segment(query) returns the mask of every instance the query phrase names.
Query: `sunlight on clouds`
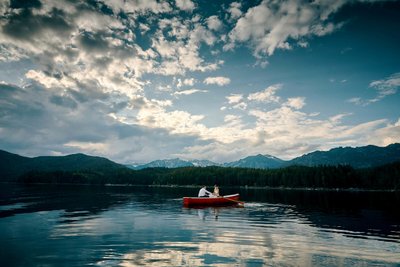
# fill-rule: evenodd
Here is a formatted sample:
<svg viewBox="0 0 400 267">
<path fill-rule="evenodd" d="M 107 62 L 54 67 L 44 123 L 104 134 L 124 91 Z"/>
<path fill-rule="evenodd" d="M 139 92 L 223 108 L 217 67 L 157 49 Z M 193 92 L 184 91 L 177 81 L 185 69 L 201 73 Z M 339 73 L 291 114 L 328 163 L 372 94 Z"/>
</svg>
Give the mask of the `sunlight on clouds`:
<svg viewBox="0 0 400 267">
<path fill-rule="evenodd" d="M 217 31 L 221 29 L 222 25 L 222 23 L 220 19 L 217 16 L 213 15 L 215 16 L 211 16 L 206 20 L 207 22 L 207 27 L 211 30 Z"/>
<path fill-rule="evenodd" d="M 271 56 L 277 49 L 287 50 L 292 48 L 291 40 L 298 40 L 303 37 L 308 37 L 312 35 L 322 36 L 330 33 L 342 25 L 335 25 L 327 20 L 331 14 L 337 11 L 341 6 L 345 4 L 345 1 L 317 2 L 298 1 L 292 0 L 282 1 L 279 5 L 272 1 L 263 0 L 258 6 L 250 8 L 237 22 L 234 28 L 229 34 L 230 42 L 225 45 L 225 50 L 229 50 L 233 48 L 236 43 L 250 42 L 256 57 L 261 57 L 265 55 Z M 235 9 L 238 15 L 240 14 L 237 9 Z"/>
<path fill-rule="evenodd" d="M 166 12 L 170 12 L 172 9 L 168 2 L 159 2 L 155 0 L 136 0 L 132 1 L 118 0 L 105 0 L 104 2 L 113 9 L 116 13 L 121 12 L 131 13 L 144 12 L 162 13 Z"/>
<path fill-rule="evenodd" d="M 375 144 L 383 146 L 386 146 L 393 143 L 397 143 L 400 142 L 400 119 L 399 117 L 398 121 L 393 124 L 388 123 L 385 127 L 376 130 L 369 139 L 368 141 Z"/>
<path fill-rule="evenodd" d="M 183 80 L 179 78 L 177 80 L 174 76 L 174 82 L 176 82 L 176 86 L 179 88 L 183 86 L 192 86 L 197 82 L 196 79 L 192 78 L 188 78 L 184 79 Z"/>
<path fill-rule="evenodd" d="M 76 83 L 72 80 L 66 77 L 61 78 L 63 79 L 59 79 L 52 77 L 50 77 L 46 75 L 41 71 L 30 70 L 24 75 L 29 79 L 30 79 L 34 80 L 43 85 L 48 89 L 52 88 L 63 87 L 69 87 L 67 88 L 75 87 Z"/>
<path fill-rule="evenodd" d="M 152 40 L 152 47 L 160 56 L 163 60 L 159 68 L 155 69 L 154 72 L 165 75 L 175 75 L 179 74 L 183 75 L 187 70 L 192 71 L 199 71 L 203 72 L 215 70 L 224 63 L 221 60 L 211 63 L 206 62 L 200 54 L 200 46 L 204 43 L 212 47 L 216 41 L 215 35 L 199 22 L 188 19 L 182 21 L 176 18 L 171 19 L 164 19 L 160 20 L 159 25 L 162 30 L 158 30 Z M 171 40 L 171 36 L 177 39 L 175 40 Z"/>
<path fill-rule="evenodd" d="M 227 98 L 229 104 L 235 104 L 239 102 L 243 99 L 243 95 L 241 94 L 231 94 L 231 95 L 226 97 L 226 100 Z"/>
<path fill-rule="evenodd" d="M 229 6 L 228 11 L 230 15 L 230 20 L 234 20 L 240 17 L 242 14 L 241 8 L 242 6 L 240 2 L 233 2 L 230 4 L 230 8 Z"/>
<path fill-rule="evenodd" d="M 206 93 L 209 91 L 205 90 L 193 89 L 189 89 L 187 90 L 177 91 L 172 94 L 176 96 L 183 95 L 190 95 L 196 93 Z"/>
<path fill-rule="evenodd" d="M 335 139 L 335 145 L 354 145 L 362 139 L 367 142 L 368 136 L 374 134 L 387 120 L 381 120 L 373 121 L 352 126 L 342 124 L 341 119 L 352 114 L 339 114 L 331 117 L 327 120 L 321 120 L 313 117 L 319 114 L 308 114 L 297 110 L 304 106 L 304 98 L 290 98 L 279 107 L 270 111 L 264 111 L 255 109 L 249 110 L 248 114 L 255 117 L 257 119 L 254 127 L 248 129 L 244 128 L 243 120 L 240 116 L 232 115 L 225 116 L 225 125 L 218 127 L 208 129 L 208 133 L 206 137 L 216 140 L 208 146 L 202 147 L 198 146 L 194 146 L 186 148 L 187 153 L 194 155 L 201 155 L 213 158 L 217 156 L 228 159 L 229 151 L 240 143 L 244 149 L 239 149 L 235 154 L 245 156 L 252 153 L 257 153 L 260 151 L 267 151 L 286 158 L 297 156 L 301 152 L 306 152 L 314 148 L 314 143 L 317 147 L 321 144 L 330 144 Z M 229 160 L 238 159 L 239 155 L 235 158 L 229 157 Z M 310 144 L 303 146 L 298 146 L 295 144 Z M 396 129 L 396 126 L 390 126 L 391 130 Z M 294 148 L 290 151 L 290 147 Z"/>
<path fill-rule="evenodd" d="M 73 141 L 63 144 L 67 147 L 70 147 L 78 149 L 81 151 L 86 151 L 97 154 L 105 154 L 106 151 L 109 150 L 109 145 L 104 143 L 83 142 L 82 142 Z"/>
<path fill-rule="evenodd" d="M 330 117 L 329 120 L 333 123 L 340 123 L 342 119 L 343 118 L 347 116 L 353 115 L 350 113 L 346 113 L 344 114 L 340 114 Z"/>
<path fill-rule="evenodd" d="M 177 7 L 181 9 L 181 10 L 188 11 L 193 11 L 194 7 L 195 9 L 195 4 L 190 0 L 176 0 L 176 3 Z"/>
<path fill-rule="evenodd" d="M 285 105 L 292 108 L 297 109 L 302 109 L 305 105 L 305 97 L 297 97 L 295 98 L 288 98 L 285 104 L 284 102 L 284 106 Z"/>
<path fill-rule="evenodd" d="M 0 82 L 2 96 L 0 103 L 2 142 L 21 151 L 28 150 L 32 154 L 47 151 L 63 154 L 76 151 L 115 156 L 115 160 L 137 157 L 152 159 L 159 157 L 159 147 L 163 145 L 165 155 L 185 155 L 222 161 L 265 152 L 287 158 L 315 149 L 344 144 L 349 145 L 372 144 L 385 145 L 391 142 L 399 142 L 399 121 L 394 122 L 389 119 L 366 119 L 357 124 L 344 123 L 342 118 L 358 115 L 344 110 L 328 113 L 323 109 L 307 113 L 302 109 L 306 106 L 311 110 L 315 107 L 310 95 L 298 95 L 291 86 L 284 92 L 290 95 L 279 94 L 287 76 L 277 76 L 267 68 L 255 81 L 243 80 L 223 64 L 234 61 L 239 71 L 260 71 L 275 60 L 271 57 L 279 50 L 311 48 L 312 38 L 332 33 L 343 26 L 342 22 L 332 20 L 333 15 L 345 5 L 347 1 L 263 1 L 256 3 L 229 2 L 219 6 L 220 10 L 205 10 L 202 3 L 188 0 L 164 1 L 148 0 L 60 1 L 42 0 L 42 5 L 34 8 L 12 8 L 6 1 L 0 2 L 0 60 L 4 69 L 2 76 L 7 75 L 16 68 L 22 73 L 17 79 L 20 86 Z M 369 99 L 358 95 L 346 102 L 365 106 L 396 95 L 400 84 L 400 73 L 365 83 L 377 94 Z M 249 56 L 253 60 L 244 67 L 240 58 Z M 244 53 L 238 49 L 241 45 L 251 48 Z M 343 77 L 335 77 L 345 87 Z M 208 90 L 213 87 L 221 86 L 220 90 Z M 24 66 L 24 60 L 30 61 Z"/>
<path fill-rule="evenodd" d="M 204 115 L 193 115 L 185 111 L 176 110 L 169 112 L 166 111 L 164 107 L 169 105 L 163 104 L 159 101 L 151 101 L 153 102 L 148 102 L 146 106 L 142 107 L 138 112 L 136 118 L 133 118 L 133 122 L 145 126 L 153 128 L 161 128 L 168 129 L 171 134 L 181 134 L 198 135 L 205 131 L 206 127 L 202 124 L 197 123 L 203 119 L 204 119 Z"/>
<path fill-rule="evenodd" d="M 247 99 L 251 101 L 266 102 L 268 103 L 273 102 L 278 102 L 280 101 L 280 97 L 278 96 L 276 96 L 276 92 L 280 89 L 282 88 L 282 84 L 276 84 L 274 85 L 268 86 L 264 91 L 253 93 L 248 96 Z"/>
<path fill-rule="evenodd" d="M 202 82 L 205 84 L 209 85 L 214 84 L 219 86 L 223 86 L 228 84 L 232 81 L 227 77 L 218 76 L 216 77 L 208 77 Z"/>
</svg>

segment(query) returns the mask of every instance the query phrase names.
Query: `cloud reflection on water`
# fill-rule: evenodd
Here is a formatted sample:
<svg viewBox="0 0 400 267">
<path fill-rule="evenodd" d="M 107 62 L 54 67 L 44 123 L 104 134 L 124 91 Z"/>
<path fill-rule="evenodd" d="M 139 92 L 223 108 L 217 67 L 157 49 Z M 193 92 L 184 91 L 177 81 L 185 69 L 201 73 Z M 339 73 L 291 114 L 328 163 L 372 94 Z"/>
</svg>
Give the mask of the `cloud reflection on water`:
<svg viewBox="0 0 400 267">
<path fill-rule="evenodd" d="M 22 263 L 45 266 L 65 265 L 72 266 L 94 265 L 103 266 L 369 266 L 398 266 L 400 262 L 399 224 L 395 213 L 385 209 L 390 195 L 385 195 L 381 203 L 377 196 L 365 198 L 354 194 L 346 198 L 338 198 L 337 194 L 323 202 L 314 193 L 307 199 L 303 194 L 287 192 L 281 193 L 284 198 L 273 198 L 273 192 L 259 191 L 272 199 L 261 201 L 247 199 L 245 208 L 216 208 L 190 209 L 182 207 L 181 199 L 177 199 L 181 192 L 173 193 L 171 189 L 161 189 L 147 194 L 143 189 L 131 189 L 123 194 L 116 194 L 115 189 L 99 188 L 78 192 L 75 186 L 69 191 L 44 190 L 39 192 L 26 188 L 26 192 L 43 196 L 33 201 L 21 202 L 19 198 L 8 199 L 2 207 L 8 211 L 0 221 L 0 237 L 11 255 L 1 263 L 5 266 L 28 266 Z M 368 206 L 365 199 L 374 199 L 373 206 Z M 325 209 L 321 203 L 327 203 L 329 209 Z"/>
<path fill-rule="evenodd" d="M 119 265 L 127 267 L 136 266 L 241 266 L 274 266 L 278 265 L 299 266 L 333 265 L 338 266 L 363 266 L 373 264 L 380 266 L 395 266 L 400 260 L 400 256 L 393 256 L 395 248 L 378 240 L 356 239 L 357 247 L 347 236 L 333 232 L 324 232 L 298 219 L 283 221 L 278 227 L 252 223 L 251 221 L 243 220 L 237 226 L 239 218 L 224 217 L 224 209 L 217 209 L 221 215 L 222 225 L 214 220 L 215 209 L 199 209 L 203 215 L 198 219 L 193 213 L 181 227 L 190 229 L 200 235 L 204 228 L 191 220 L 196 220 L 206 224 L 212 222 L 207 233 L 207 240 L 195 236 L 188 242 L 153 242 L 150 249 L 132 251 L 125 254 Z"/>
</svg>

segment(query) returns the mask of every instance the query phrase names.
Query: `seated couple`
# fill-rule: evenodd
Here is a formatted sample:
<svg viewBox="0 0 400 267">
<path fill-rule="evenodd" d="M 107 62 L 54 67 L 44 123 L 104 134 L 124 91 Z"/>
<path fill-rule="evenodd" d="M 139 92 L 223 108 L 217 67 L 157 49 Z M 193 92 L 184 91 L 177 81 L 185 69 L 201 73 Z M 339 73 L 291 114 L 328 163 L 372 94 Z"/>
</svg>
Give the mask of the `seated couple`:
<svg viewBox="0 0 400 267">
<path fill-rule="evenodd" d="M 221 196 L 219 194 L 219 189 L 218 185 L 215 185 L 214 188 L 214 192 L 212 193 L 206 190 L 206 186 L 203 186 L 200 190 L 198 194 L 198 197 L 217 197 Z"/>
</svg>

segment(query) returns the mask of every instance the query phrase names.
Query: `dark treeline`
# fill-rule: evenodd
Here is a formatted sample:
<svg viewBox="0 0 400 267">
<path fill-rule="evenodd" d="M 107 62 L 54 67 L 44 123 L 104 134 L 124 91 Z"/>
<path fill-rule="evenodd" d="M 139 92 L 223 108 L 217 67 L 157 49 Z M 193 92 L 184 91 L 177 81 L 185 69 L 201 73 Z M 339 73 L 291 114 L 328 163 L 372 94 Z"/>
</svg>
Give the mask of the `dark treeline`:
<svg viewBox="0 0 400 267">
<path fill-rule="evenodd" d="M 112 184 L 147 185 L 212 185 L 217 183 L 223 186 L 245 186 L 268 187 L 309 188 L 340 188 L 381 189 L 400 190 L 400 162 L 390 164 L 373 168 L 359 169 L 355 169 L 349 166 L 320 166 L 316 167 L 294 166 L 278 169 L 260 169 L 238 168 L 210 167 L 188 167 L 171 169 L 161 168 L 152 168 L 135 171 L 126 168 L 114 170 L 111 174 L 97 171 L 61 171 L 45 172 L 31 171 L 19 177 L 17 181 L 28 184 L 33 183 L 44 183 L 59 184 L 63 183 L 78 184 L 95 184 L 99 185 Z"/>
</svg>

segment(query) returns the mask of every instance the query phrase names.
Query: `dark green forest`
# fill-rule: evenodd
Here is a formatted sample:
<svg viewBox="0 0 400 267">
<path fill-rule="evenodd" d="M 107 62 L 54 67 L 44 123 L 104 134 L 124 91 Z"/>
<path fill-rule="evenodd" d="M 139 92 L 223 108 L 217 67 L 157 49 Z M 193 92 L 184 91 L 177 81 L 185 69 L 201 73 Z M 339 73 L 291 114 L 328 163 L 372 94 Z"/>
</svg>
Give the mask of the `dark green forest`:
<svg viewBox="0 0 400 267">
<path fill-rule="evenodd" d="M 98 185 L 115 184 L 138 185 L 192 185 L 196 186 L 205 185 L 210 186 L 217 183 L 221 186 L 244 186 L 267 187 L 300 188 L 308 188 L 347 189 L 351 188 L 366 189 L 400 190 L 400 162 L 397 162 L 373 168 L 355 169 L 346 165 L 309 167 L 303 166 L 293 166 L 277 169 L 259 169 L 215 167 L 187 167 L 171 169 L 163 168 L 151 168 L 140 170 L 133 170 L 125 168 L 115 169 L 111 172 L 106 172 L 90 170 L 68 171 L 30 171 L 18 177 L 17 182 L 28 184 L 35 183 L 66 184 L 93 184 Z"/>
</svg>

